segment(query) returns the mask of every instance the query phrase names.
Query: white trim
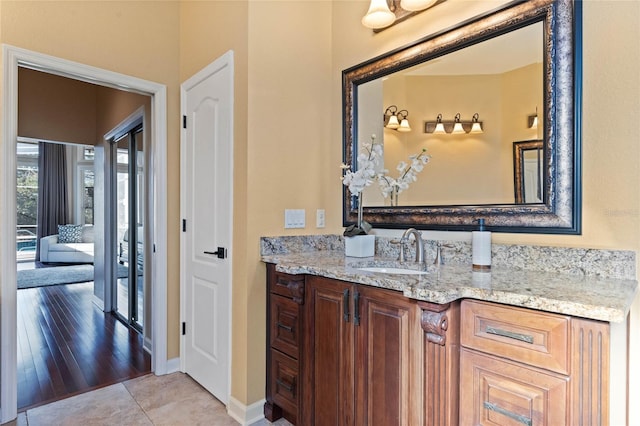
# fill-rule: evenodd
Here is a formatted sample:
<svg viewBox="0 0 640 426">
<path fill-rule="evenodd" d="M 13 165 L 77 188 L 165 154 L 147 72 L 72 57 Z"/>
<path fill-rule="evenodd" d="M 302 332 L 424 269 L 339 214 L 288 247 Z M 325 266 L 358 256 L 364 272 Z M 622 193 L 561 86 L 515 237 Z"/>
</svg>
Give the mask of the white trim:
<svg viewBox="0 0 640 426">
<path fill-rule="evenodd" d="M 227 414 L 242 425 L 250 425 L 260 420 L 264 419 L 263 408 L 264 408 L 265 398 L 253 404 L 246 406 L 236 399 L 230 396 L 227 408 Z"/>
<path fill-rule="evenodd" d="M 228 161 L 230 165 L 230 176 L 229 185 L 226 189 L 230 195 L 229 210 L 230 226 L 233 230 L 233 198 L 234 192 L 233 187 L 234 127 L 233 121 L 234 113 L 234 84 L 235 78 L 234 69 L 234 50 L 229 50 L 181 84 L 180 97 L 180 106 L 181 116 L 186 116 L 186 97 L 189 90 L 219 70 L 226 67 L 230 69 L 231 80 L 229 89 L 230 109 L 231 113 L 230 124 L 230 133 L 231 147 Z M 231 232 L 230 239 L 227 243 L 228 259 L 230 263 L 229 282 L 230 287 L 228 303 L 230 307 L 227 323 L 229 328 L 227 348 L 228 352 L 227 391 L 227 399 L 231 401 L 231 383 L 233 362 L 232 349 L 233 290 L 232 286 L 233 280 L 233 232 Z M 180 178 L 180 216 L 183 220 L 186 216 L 186 195 L 187 191 L 186 184 L 187 177 L 186 150 L 186 130 L 181 125 L 180 144 L 180 163 L 181 167 Z M 186 321 L 186 287 L 187 277 L 185 253 L 185 232 L 180 232 L 180 324 Z M 181 334 L 180 343 L 180 370 L 186 372 L 185 359 L 185 336 Z"/>
<path fill-rule="evenodd" d="M 179 357 L 177 358 L 168 359 L 166 369 L 167 370 L 165 374 L 171 374 L 173 373 L 183 371 L 180 369 L 181 361 Z"/>
<path fill-rule="evenodd" d="M 2 164 L 0 175 L 0 204 L 5 212 L 15 211 L 16 181 L 16 161 L 18 78 L 18 67 L 22 66 L 95 84 L 152 96 L 151 112 L 152 162 L 151 169 L 154 217 L 153 226 L 155 250 L 153 254 L 152 269 L 153 288 L 152 293 L 152 369 L 157 374 L 167 374 L 167 270 L 167 180 L 167 127 L 166 86 L 161 84 L 3 44 L 2 48 L 3 60 L 2 123 L 2 142 L 0 146 L 0 157 Z M 17 358 L 16 270 L 15 233 L 16 219 L 14 214 L 5 214 L 0 217 L 0 234 L 4 236 L 0 242 L 0 340 L 0 423 L 7 422 L 17 417 Z"/>
</svg>

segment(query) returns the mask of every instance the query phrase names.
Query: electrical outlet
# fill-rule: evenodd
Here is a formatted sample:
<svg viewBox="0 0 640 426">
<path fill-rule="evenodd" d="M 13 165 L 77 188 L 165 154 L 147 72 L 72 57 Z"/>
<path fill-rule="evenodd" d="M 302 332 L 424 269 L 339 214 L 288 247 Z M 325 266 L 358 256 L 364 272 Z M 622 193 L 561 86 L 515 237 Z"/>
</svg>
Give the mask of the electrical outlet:
<svg viewBox="0 0 640 426">
<path fill-rule="evenodd" d="M 316 214 L 316 227 L 319 228 L 324 228 L 325 226 L 325 210 L 323 209 L 317 209 Z"/>
<path fill-rule="evenodd" d="M 285 229 L 300 228 L 305 228 L 305 209 L 285 209 Z"/>
</svg>

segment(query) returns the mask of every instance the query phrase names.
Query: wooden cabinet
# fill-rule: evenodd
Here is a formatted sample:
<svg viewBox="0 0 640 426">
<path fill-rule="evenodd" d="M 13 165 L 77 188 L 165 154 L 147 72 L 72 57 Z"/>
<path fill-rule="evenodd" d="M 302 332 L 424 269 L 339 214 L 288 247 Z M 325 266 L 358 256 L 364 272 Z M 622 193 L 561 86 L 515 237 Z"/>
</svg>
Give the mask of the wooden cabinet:
<svg viewBox="0 0 640 426">
<path fill-rule="evenodd" d="M 331 279 L 309 276 L 306 283 L 304 350 L 304 376 L 303 425 L 417 425 L 422 423 L 422 330 L 420 324 L 420 308 L 416 303 L 393 291 L 357 285 Z"/>
<path fill-rule="evenodd" d="M 266 401 L 264 407 L 265 417 L 271 422 L 283 417 L 295 425 L 300 417 L 300 356 L 302 321 L 302 305 L 304 301 L 304 276 L 284 274 L 275 271 L 275 266 L 269 263 L 267 270 L 268 301 L 267 306 L 267 350 Z"/>
<path fill-rule="evenodd" d="M 480 425 L 523 425 L 608 424 L 608 402 L 606 378 L 608 374 L 608 324 L 526 309 L 476 301 L 464 300 L 461 306 L 461 336 L 460 385 L 460 424 Z"/>
</svg>

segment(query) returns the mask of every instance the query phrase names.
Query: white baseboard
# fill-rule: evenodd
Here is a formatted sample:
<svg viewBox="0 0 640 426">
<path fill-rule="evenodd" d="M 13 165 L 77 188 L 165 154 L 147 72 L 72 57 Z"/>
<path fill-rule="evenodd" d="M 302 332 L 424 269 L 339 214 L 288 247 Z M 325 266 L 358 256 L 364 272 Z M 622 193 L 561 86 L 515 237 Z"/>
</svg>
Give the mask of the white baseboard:
<svg viewBox="0 0 640 426">
<path fill-rule="evenodd" d="M 227 414 L 243 426 L 247 426 L 264 419 L 264 414 L 263 410 L 265 399 L 263 399 L 253 404 L 246 406 L 236 399 L 230 396 L 227 408 Z"/>
</svg>

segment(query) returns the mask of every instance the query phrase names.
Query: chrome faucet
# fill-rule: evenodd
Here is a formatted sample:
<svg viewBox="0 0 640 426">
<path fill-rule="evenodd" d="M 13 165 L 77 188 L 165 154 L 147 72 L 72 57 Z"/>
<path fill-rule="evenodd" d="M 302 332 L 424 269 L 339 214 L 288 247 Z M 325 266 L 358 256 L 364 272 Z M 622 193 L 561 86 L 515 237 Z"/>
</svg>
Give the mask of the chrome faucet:
<svg viewBox="0 0 640 426">
<path fill-rule="evenodd" d="M 408 228 L 403 234 L 401 239 L 400 250 L 400 261 L 405 261 L 405 255 L 404 251 L 405 247 L 405 243 L 409 241 L 409 236 L 413 234 L 416 241 L 416 257 L 415 261 L 418 263 L 423 264 L 425 263 L 424 256 L 424 241 L 423 243 L 421 232 L 413 228 Z"/>
</svg>

